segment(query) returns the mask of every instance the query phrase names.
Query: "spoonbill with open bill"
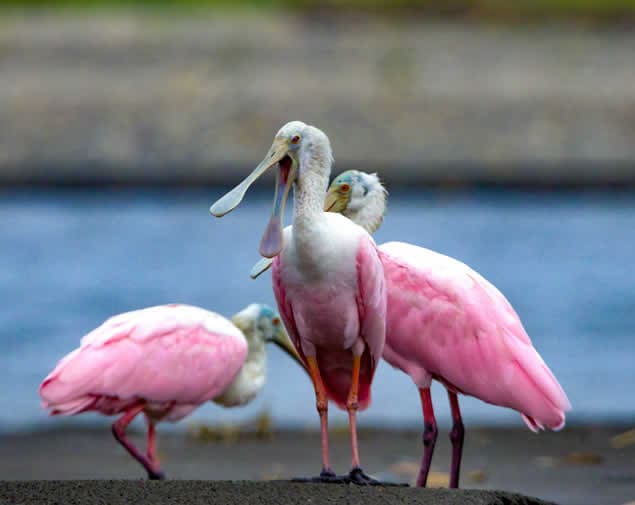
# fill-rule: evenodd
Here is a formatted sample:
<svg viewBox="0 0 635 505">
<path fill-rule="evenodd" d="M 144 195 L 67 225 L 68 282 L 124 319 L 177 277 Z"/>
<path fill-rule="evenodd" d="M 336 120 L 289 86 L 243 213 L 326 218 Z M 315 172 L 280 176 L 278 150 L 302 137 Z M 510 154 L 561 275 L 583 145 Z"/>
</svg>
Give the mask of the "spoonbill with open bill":
<svg viewBox="0 0 635 505">
<path fill-rule="evenodd" d="M 383 269 L 374 241 L 368 232 L 343 216 L 322 211 L 333 158 L 329 139 L 320 129 L 295 120 L 283 126 L 276 135 L 267 156 L 246 179 L 212 206 L 210 212 L 219 218 L 239 204 L 249 186 L 270 167 L 277 165 L 277 181 L 272 214 L 260 244 L 260 254 L 265 257 L 273 258 L 273 288 L 281 316 L 295 346 L 310 373 L 315 390 L 317 408 L 320 418 L 322 445 L 322 473 L 312 480 L 332 482 L 348 481 L 360 484 L 376 484 L 361 470 L 357 446 L 356 413 L 370 405 L 372 379 L 384 347 L 386 298 Z M 336 477 L 329 462 L 327 419 L 328 398 L 348 411 L 352 446 L 352 467 L 347 477 Z M 286 200 L 292 184 L 295 189 L 293 231 L 288 227 L 283 241 L 282 217 Z"/>
</svg>

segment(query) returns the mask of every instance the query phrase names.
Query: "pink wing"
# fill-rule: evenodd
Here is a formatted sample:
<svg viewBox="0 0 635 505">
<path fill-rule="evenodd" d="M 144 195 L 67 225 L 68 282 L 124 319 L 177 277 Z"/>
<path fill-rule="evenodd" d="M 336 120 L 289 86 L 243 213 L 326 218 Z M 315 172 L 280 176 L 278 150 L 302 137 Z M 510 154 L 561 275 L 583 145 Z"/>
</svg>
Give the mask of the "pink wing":
<svg viewBox="0 0 635 505">
<path fill-rule="evenodd" d="M 308 364 L 305 356 L 302 350 L 300 342 L 299 333 L 294 319 L 292 306 L 290 302 L 287 298 L 281 276 L 280 254 L 274 258 L 272 265 L 272 287 L 277 303 L 279 312 L 282 320 L 292 342 L 296 350 L 300 356 L 306 368 L 308 368 Z"/>
<path fill-rule="evenodd" d="M 79 348 L 66 355 L 40 385 L 40 394 L 43 404 L 53 414 L 73 415 L 87 410 L 96 410 L 106 414 L 113 414 L 140 400 L 159 405 L 181 408 L 185 415 L 194 407 L 217 396 L 225 390 L 241 368 L 247 353 L 247 345 L 244 336 L 232 323 L 219 315 L 196 307 L 181 305 L 152 307 L 115 316 L 84 337 Z"/>
<path fill-rule="evenodd" d="M 359 320 L 360 334 L 366 345 L 362 360 L 358 400 L 360 410 L 367 408 L 371 400 L 371 384 L 379 360 L 382 354 L 385 338 L 385 326 L 386 298 L 383 268 L 373 241 L 367 237 L 361 239 L 356 257 L 356 264 L 358 284 L 358 290 L 355 298 Z M 350 386 L 349 351 L 340 353 L 331 350 L 325 359 L 339 361 L 343 358 L 346 363 L 322 376 L 327 395 L 341 408 L 345 408 Z M 287 296 L 281 278 L 280 255 L 274 259 L 272 271 L 272 285 L 282 319 L 294 345 L 306 366 L 307 362 L 300 343 L 299 331 L 294 319 L 292 303 Z"/>
<path fill-rule="evenodd" d="M 388 297 L 387 337 L 385 358 L 389 359 L 392 352 L 398 357 L 400 367 L 421 367 L 450 388 L 493 404 L 509 407 L 519 411 L 530 428 L 535 430 L 544 426 L 557 430 L 564 425 L 564 412 L 570 409 L 570 404 L 560 385 L 533 346 L 518 316 L 504 296 L 490 283 L 466 265 L 454 259 L 426 249 L 403 243 L 388 243 L 379 247 L 386 274 Z"/>
<path fill-rule="evenodd" d="M 359 402 L 360 408 L 366 408 L 371 402 L 371 385 L 377 365 L 382 355 L 385 343 L 386 303 L 386 295 L 384 271 L 377 249 L 373 241 L 368 237 L 362 237 L 356 257 L 358 280 L 358 286 L 357 303 L 360 320 L 360 335 L 366 345 L 366 351 L 364 355 L 369 357 L 368 361 L 362 359 L 362 366 L 360 371 Z"/>
</svg>

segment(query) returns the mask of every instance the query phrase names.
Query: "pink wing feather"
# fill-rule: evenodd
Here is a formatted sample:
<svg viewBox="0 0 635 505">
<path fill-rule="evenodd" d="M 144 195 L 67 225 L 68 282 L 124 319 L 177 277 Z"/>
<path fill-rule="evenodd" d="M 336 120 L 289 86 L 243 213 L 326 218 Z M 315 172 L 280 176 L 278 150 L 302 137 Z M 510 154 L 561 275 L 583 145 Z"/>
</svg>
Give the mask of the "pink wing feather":
<svg viewBox="0 0 635 505">
<path fill-rule="evenodd" d="M 247 344 L 240 331 L 220 315 L 195 307 L 183 305 L 152 307 L 115 316 L 85 336 L 79 348 L 69 353 L 43 381 L 40 390 L 43 406 L 55 414 L 72 415 L 87 410 L 96 410 L 106 414 L 114 414 L 141 400 L 151 404 L 164 406 L 175 411 L 167 417 L 172 420 L 187 414 L 196 406 L 217 396 L 230 384 L 242 366 L 247 354 Z M 177 411 L 183 414 L 175 417 Z"/>
<path fill-rule="evenodd" d="M 518 316 L 504 296 L 490 283 L 466 265 L 452 258 L 413 245 L 395 242 L 384 244 L 379 248 L 386 275 L 388 296 L 387 335 L 385 358 L 395 366 L 406 367 L 412 378 L 424 376 L 419 367 L 451 388 L 493 404 L 512 408 L 520 412 L 532 431 L 545 426 L 559 430 L 564 424 L 564 412 L 570 409 L 570 404 L 560 385 L 533 346 Z"/>
<path fill-rule="evenodd" d="M 364 340 L 369 358 L 368 363 L 362 358 L 362 367 L 360 371 L 359 398 L 360 408 L 367 408 L 371 401 L 371 384 L 379 361 L 383 352 L 385 340 L 386 296 L 384 270 L 375 244 L 368 236 L 361 239 L 356 259 L 357 263 L 358 288 L 357 303 L 360 320 L 360 336 Z"/>
</svg>

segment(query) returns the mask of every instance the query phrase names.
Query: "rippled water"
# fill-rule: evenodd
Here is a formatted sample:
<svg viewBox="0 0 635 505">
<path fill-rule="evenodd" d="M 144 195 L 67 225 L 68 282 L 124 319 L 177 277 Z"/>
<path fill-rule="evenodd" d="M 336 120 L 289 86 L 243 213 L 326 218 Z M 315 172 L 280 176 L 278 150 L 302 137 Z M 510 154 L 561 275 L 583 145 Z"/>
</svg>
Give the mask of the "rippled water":
<svg viewBox="0 0 635 505">
<path fill-rule="evenodd" d="M 241 207 L 221 220 L 210 217 L 207 209 L 223 190 L 169 192 L 132 190 L 117 191 L 5 191 L 0 202 L 0 229 L 2 240 L 0 331 L 2 380 L 0 390 L 5 407 L 0 413 L 0 430 L 64 423 L 64 419 L 49 419 L 39 407 L 38 384 L 62 356 L 76 346 L 80 337 L 112 314 L 151 305 L 172 302 L 196 304 L 229 316 L 254 300 L 275 305 L 268 274 L 253 282 L 247 273 L 258 257 L 257 247 L 270 207 L 270 193 L 250 193 Z M 534 343 L 567 392 L 574 408 L 570 419 L 591 420 L 632 417 L 635 407 L 635 352 L 633 345 L 635 330 L 635 194 L 482 192 L 450 193 L 417 191 L 391 194 L 387 216 L 376 241 L 403 240 L 428 247 L 463 260 L 496 284 L 514 305 Z M 247 408 L 228 410 L 209 404 L 196 411 L 192 419 L 210 421 L 244 419 L 267 407 L 278 424 L 317 426 L 312 388 L 299 369 L 276 349 L 269 350 L 269 382 L 260 398 Z M 382 363 L 375 382 L 373 406 L 360 416 L 360 424 L 416 425 L 421 421 L 417 391 L 407 377 Z M 517 414 L 470 399 L 462 399 L 466 423 L 521 423 Z M 449 417 L 444 391 L 437 385 L 435 395 L 438 420 L 447 424 Z M 92 413 L 74 418 L 71 422 L 106 422 Z M 344 420 L 346 416 L 332 408 L 332 420 Z"/>
</svg>

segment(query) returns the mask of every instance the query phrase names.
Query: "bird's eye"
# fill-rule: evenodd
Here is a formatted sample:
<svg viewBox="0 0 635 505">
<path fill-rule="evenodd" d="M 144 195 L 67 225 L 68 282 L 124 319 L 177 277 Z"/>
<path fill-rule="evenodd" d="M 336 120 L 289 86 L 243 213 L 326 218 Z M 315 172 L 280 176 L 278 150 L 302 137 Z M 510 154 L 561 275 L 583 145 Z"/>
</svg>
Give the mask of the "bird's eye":
<svg viewBox="0 0 635 505">
<path fill-rule="evenodd" d="M 349 184 L 342 184 L 340 187 L 340 191 L 344 193 L 348 193 L 349 192 L 351 188 Z"/>
<path fill-rule="evenodd" d="M 300 136 L 298 135 L 296 135 L 292 137 L 291 141 L 293 144 L 297 144 L 300 140 Z"/>
<path fill-rule="evenodd" d="M 272 324 L 275 326 L 278 326 L 280 323 L 280 319 L 278 317 L 274 317 L 272 320 Z"/>
</svg>

